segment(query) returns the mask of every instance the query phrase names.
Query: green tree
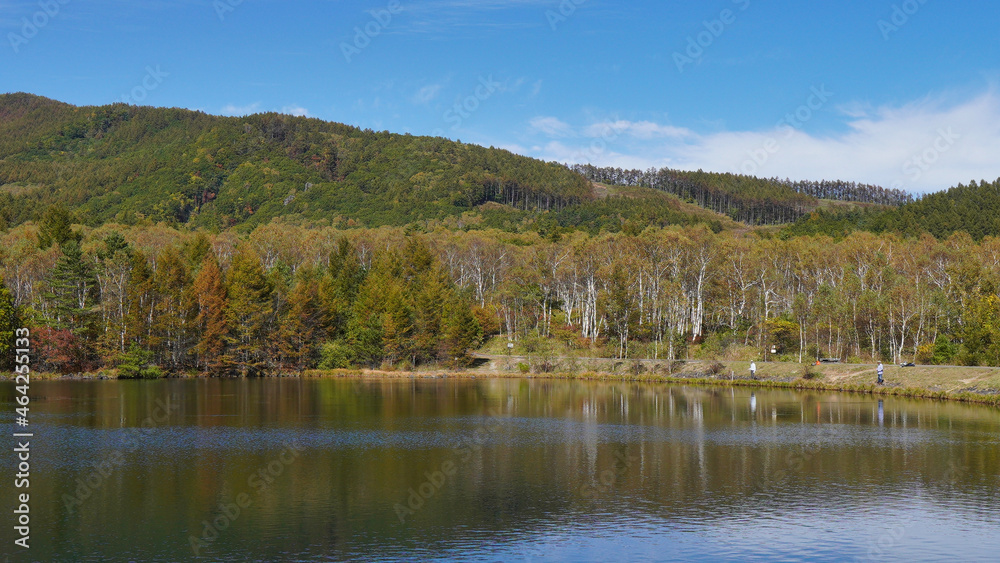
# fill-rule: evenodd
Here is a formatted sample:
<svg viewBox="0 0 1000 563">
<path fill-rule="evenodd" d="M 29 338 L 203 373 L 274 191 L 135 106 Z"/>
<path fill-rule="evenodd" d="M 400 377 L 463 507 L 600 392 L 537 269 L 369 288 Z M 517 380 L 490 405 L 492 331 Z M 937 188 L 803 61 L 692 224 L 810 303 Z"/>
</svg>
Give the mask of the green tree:
<svg viewBox="0 0 1000 563">
<path fill-rule="evenodd" d="M 287 312 L 282 318 L 279 334 L 279 347 L 282 354 L 300 372 L 313 364 L 317 355 L 316 342 L 321 323 L 321 311 L 319 301 L 319 276 L 313 268 L 301 267 L 296 274 L 296 280 L 289 294 Z"/>
<path fill-rule="evenodd" d="M 462 300 L 454 298 L 448 305 L 443 324 L 443 333 L 441 344 L 446 362 L 457 367 L 464 367 L 469 365 L 472 359 L 469 353 L 470 349 L 478 347 L 482 341 L 482 329 L 477 319 L 472 313 L 470 305 Z"/>
<path fill-rule="evenodd" d="M 52 305 L 48 315 L 49 325 L 58 329 L 68 329 L 78 335 L 92 335 L 93 331 L 92 321 L 94 316 L 92 308 L 96 303 L 96 281 L 90 264 L 84 257 L 79 245 L 76 241 L 68 241 L 61 247 L 62 253 L 48 279 L 48 291 L 44 297 Z"/>
<path fill-rule="evenodd" d="M 47 249 L 54 243 L 62 246 L 69 242 L 80 242 L 80 236 L 71 229 L 73 217 L 70 211 L 60 203 L 49 206 L 43 213 L 40 220 L 39 237 L 39 246 L 43 249 Z"/>
<path fill-rule="evenodd" d="M 272 286 L 261 264 L 260 258 L 253 249 L 245 245 L 236 250 L 227 278 L 227 298 L 224 314 L 225 319 L 230 331 L 226 337 L 228 345 L 226 363 L 243 376 L 259 375 L 267 369 L 269 362 L 265 352 L 266 346 L 265 340 L 273 337 L 268 331 L 268 321 L 272 313 Z"/>
<path fill-rule="evenodd" d="M 15 331 L 18 326 L 17 312 L 14 305 L 13 297 L 11 293 L 4 282 L 2 277 L 0 277 L 0 370 L 9 372 L 13 367 L 15 335 Z"/>
</svg>

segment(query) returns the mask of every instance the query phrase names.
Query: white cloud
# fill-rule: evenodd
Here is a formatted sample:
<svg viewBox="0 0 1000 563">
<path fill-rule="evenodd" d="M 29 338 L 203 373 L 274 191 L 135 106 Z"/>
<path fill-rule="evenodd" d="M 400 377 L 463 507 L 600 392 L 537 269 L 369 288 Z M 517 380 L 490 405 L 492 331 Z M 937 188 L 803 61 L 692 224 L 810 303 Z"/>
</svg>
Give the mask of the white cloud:
<svg viewBox="0 0 1000 563">
<path fill-rule="evenodd" d="M 844 179 L 902 188 L 916 192 L 936 191 L 973 179 L 993 180 L 1000 176 L 1000 161 L 995 156 L 1000 153 L 1000 99 L 992 91 L 973 99 L 951 106 L 939 99 L 927 99 L 896 107 L 888 106 L 866 110 L 856 105 L 847 113 L 849 130 L 843 133 L 829 136 L 810 135 L 797 129 L 788 128 L 761 132 L 731 132 L 706 136 L 673 152 L 680 166 L 800 179 Z"/>
<path fill-rule="evenodd" d="M 294 105 L 285 106 L 281 109 L 280 113 L 289 115 L 305 117 L 309 115 L 309 113 L 307 109 L 296 104 L 292 104 Z"/>
<path fill-rule="evenodd" d="M 837 134 L 818 135 L 788 126 L 758 131 L 729 131 L 700 135 L 686 129 L 649 122 L 611 121 L 598 122 L 581 129 L 585 140 L 551 142 L 526 154 L 548 160 L 634 168 L 665 167 L 690 170 L 702 169 L 719 172 L 749 173 L 756 176 L 798 179 L 841 179 L 901 188 L 918 193 L 941 190 L 973 179 L 994 181 L 1000 174 L 1000 95 L 993 91 L 953 104 L 942 98 L 928 98 L 897 106 L 872 107 L 858 103 L 840 108 L 846 130 Z M 532 119 L 530 133 L 570 138 L 573 128 L 554 117 Z"/>
<path fill-rule="evenodd" d="M 233 104 L 226 104 L 221 110 L 221 115 L 234 116 L 243 116 L 252 114 L 260 111 L 260 102 L 254 102 L 254 103 L 242 106 L 238 106 Z"/>
<path fill-rule="evenodd" d="M 576 135 L 571 126 L 555 117 L 538 116 L 530 120 L 530 127 L 535 131 L 551 137 L 568 137 Z"/>
<path fill-rule="evenodd" d="M 693 132 L 687 129 L 666 125 L 662 125 L 647 121 L 634 122 L 625 120 L 607 121 L 592 124 L 585 129 L 585 135 L 592 137 L 601 137 L 613 133 L 620 135 L 626 134 L 639 139 L 647 140 L 660 137 L 679 138 L 692 136 Z"/>
<path fill-rule="evenodd" d="M 433 100 L 438 94 L 442 88 L 442 85 L 438 84 L 425 86 L 418 91 L 412 98 L 413 103 L 418 104 L 424 104 Z"/>
</svg>

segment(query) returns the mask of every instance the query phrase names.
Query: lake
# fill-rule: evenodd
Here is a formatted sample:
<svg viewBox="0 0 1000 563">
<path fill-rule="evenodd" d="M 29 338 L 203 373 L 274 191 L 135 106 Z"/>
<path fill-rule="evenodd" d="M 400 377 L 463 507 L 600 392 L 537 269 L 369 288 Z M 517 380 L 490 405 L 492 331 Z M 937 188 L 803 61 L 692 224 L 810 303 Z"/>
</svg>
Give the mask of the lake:
<svg viewBox="0 0 1000 563">
<path fill-rule="evenodd" d="M 995 560 L 1000 550 L 1000 410 L 986 407 L 847 394 L 525 379 L 453 379 L 268 380 L 54 381 L 31 384 L 31 550 L 13 548 L 15 456 L 8 447 L 4 455 L 2 549 L 12 560 L 175 561 L 199 557 L 212 561 L 421 560 L 528 561 L 707 560 Z M 14 429 L 13 383 L 0 385 L 1 421 Z"/>
</svg>

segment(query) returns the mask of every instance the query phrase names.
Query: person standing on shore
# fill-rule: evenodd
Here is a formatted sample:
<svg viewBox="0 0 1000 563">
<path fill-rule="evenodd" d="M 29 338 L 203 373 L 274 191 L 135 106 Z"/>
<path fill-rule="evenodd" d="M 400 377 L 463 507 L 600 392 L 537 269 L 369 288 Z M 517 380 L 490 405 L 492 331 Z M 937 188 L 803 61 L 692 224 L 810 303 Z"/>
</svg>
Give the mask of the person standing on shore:
<svg viewBox="0 0 1000 563">
<path fill-rule="evenodd" d="M 756 364 L 755 361 L 752 361 L 749 368 L 750 372 L 751 379 L 755 379 L 756 368 Z"/>
<path fill-rule="evenodd" d="M 884 385 L 884 367 L 882 363 L 883 362 L 879 362 L 877 369 L 877 378 L 878 376 L 877 383 L 879 385 Z"/>
</svg>

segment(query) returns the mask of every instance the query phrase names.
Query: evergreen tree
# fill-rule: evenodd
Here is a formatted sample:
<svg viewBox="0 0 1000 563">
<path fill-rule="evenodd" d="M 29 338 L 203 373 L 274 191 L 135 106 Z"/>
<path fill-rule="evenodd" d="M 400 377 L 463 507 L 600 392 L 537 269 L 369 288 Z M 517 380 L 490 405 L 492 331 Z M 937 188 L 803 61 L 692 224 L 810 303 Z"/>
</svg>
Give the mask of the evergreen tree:
<svg viewBox="0 0 1000 563">
<path fill-rule="evenodd" d="M 443 334 L 441 341 L 443 355 L 446 362 L 457 367 L 469 366 L 472 359 L 469 354 L 469 350 L 479 346 L 482 340 L 482 329 L 477 319 L 472 313 L 470 305 L 458 299 L 454 299 L 448 305 L 444 319 Z"/>
<path fill-rule="evenodd" d="M 220 368 L 219 362 L 223 354 L 228 331 L 225 318 L 226 302 L 226 289 L 221 271 L 215 254 L 209 251 L 202 260 L 200 269 L 192 285 L 192 292 L 195 297 L 197 308 L 195 323 L 197 328 L 198 340 L 194 348 L 197 357 L 196 364 L 205 370 Z"/>
<path fill-rule="evenodd" d="M 17 312 L 14 305 L 13 296 L 0 276 L 0 371 L 8 372 L 14 368 L 15 331 L 18 327 Z"/>
<path fill-rule="evenodd" d="M 69 329 L 75 334 L 84 336 L 93 334 L 93 306 L 96 302 L 96 282 L 90 263 L 86 261 L 78 243 L 71 240 L 61 247 L 62 253 L 48 279 L 48 291 L 45 296 L 51 307 L 48 315 L 50 327 L 61 329 Z"/>
<path fill-rule="evenodd" d="M 243 376 L 258 375 L 268 367 L 268 359 L 264 351 L 266 347 L 265 340 L 274 336 L 267 333 L 268 321 L 273 311 L 272 302 L 272 286 L 262 266 L 258 255 L 248 246 L 241 246 L 235 254 L 227 278 L 227 299 L 224 311 L 224 317 L 230 330 L 226 338 L 228 345 L 226 356 L 226 363 Z"/>
<path fill-rule="evenodd" d="M 345 239 L 341 239 L 335 251 L 331 253 L 329 267 L 320 283 L 318 291 L 323 327 L 330 339 L 340 339 L 345 335 L 357 294 L 366 276 L 353 246 Z"/>
<path fill-rule="evenodd" d="M 48 207 L 43 213 L 40 220 L 39 239 L 39 246 L 43 249 L 47 249 L 53 244 L 57 244 L 61 247 L 70 242 L 80 242 L 80 236 L 71 230 L 72 214 L 63 204 L 59 203 Z"/>
</svg>

